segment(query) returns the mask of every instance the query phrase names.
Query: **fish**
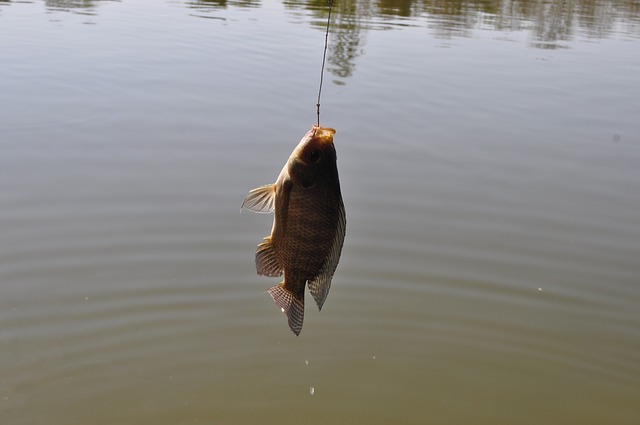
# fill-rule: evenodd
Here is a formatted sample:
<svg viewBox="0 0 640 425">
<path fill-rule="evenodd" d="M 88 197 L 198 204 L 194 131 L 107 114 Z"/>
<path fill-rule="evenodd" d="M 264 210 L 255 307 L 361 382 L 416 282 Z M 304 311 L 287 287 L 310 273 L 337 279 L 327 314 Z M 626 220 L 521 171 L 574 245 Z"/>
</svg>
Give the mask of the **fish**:
<svg viewBox="0 0 640 425">
<path fill-rule="evenodd" d="M 284 275 L 283 281 L 267 290 L 274 302 L 287 317 L 289 328 L 297 337 L 303 328 L 305 286 L 307 286 L 320 312 L 328 294 L 341 254 L 346 232 L 346 215 L 340 188 L 336 152 L 333 141 L 335 129 L 313 125 L 311 129 L 305 134 L 291 154 L 274 183 L 258 187 L 250 191 L 243 202 L 241 208 L 260 213 L 275 213 L 271 234 L 263 238 L 255 253 L 255 262 L 258 275 L 277 277 Z"/>
</svg>

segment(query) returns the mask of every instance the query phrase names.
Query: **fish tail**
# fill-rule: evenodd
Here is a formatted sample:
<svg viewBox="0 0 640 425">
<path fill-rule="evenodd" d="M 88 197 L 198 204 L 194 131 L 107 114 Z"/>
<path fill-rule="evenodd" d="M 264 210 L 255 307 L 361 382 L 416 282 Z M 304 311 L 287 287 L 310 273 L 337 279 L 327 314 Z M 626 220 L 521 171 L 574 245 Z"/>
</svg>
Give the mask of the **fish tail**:
<svg viewBox="0 0 640 425">
<path fill-rule="evenodd" d="M 268 289 L 267 291 L 274 301 L 277 306 L 287 315 L 289 327 L 293 331 L 295 335 L 299 335 L 302 329 L 304 316 L 304 299 L 300 300 L 291 292 L 284 287 L 284 282 Z"/>
</svg>

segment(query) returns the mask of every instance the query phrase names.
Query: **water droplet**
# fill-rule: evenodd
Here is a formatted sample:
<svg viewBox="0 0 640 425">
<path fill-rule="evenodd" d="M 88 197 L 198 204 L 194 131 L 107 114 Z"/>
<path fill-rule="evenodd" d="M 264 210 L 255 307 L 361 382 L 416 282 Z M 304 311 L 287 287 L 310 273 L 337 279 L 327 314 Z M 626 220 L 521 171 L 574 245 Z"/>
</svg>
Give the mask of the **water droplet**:
<svg viewBox="0 0 640 425">
<path fill-rule="evenodd" d="M 310 395 L 314 395 L 315 392 L 315 388 L 314 387 L 310 387 Z"/>
</svg>

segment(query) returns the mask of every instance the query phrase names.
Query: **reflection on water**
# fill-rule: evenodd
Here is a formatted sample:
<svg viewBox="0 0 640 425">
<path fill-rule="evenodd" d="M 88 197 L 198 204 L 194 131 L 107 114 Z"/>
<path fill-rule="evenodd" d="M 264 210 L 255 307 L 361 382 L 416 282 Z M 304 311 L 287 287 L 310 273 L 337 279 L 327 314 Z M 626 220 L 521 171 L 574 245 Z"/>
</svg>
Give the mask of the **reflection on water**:
<svg viewBox="0 0 640 425">
<path fill-rule="evenodd" d="M 230 7 L 245 8 L 254 8 L 260 6 L 260 1 L 252 0 L 203 0 L 187 0 L 185 4 L 190 9 L 195 11 L 192 16 L 201 18 L 225 21 L 227 20 L 224 16 L 220 16 L 220 12 L 223 12 Z"/>
<path fill-rule="evenodd" d="M 108 2 L 117 2 L 120 0 L 45 0 L 45 5 L 48 11 L 59 11 L 72 12 L 87 15 L 94 15 L 98 13 L 96 8 L 99 3 Z"/>
<path fill-rule="evenodd" d="M 366 38 L 366 30 L 374 18 L 375 9 L 372 1 L 338 1 L 333 5 L 331 28 L 330 26 L 331 39 L 328 49 L 328 71 L 337 77 L 344 79 L 352 75 L 355 69 L 355 59 L 362 54 Z M 285 6 L 290 13 L 297 16 L 300 10 L 306 10 L 311 16 L 311 24 L 315 27 L 325 31 L 328 10 L 326 1 L 311 1 L 307 2 L 291 1 L 284 1 Z M 333 80 L 338 84 L 342 84 L 342 80 Z"/>
<path fill-rule="evenodd" d="M 629 0 L 558 0 L 544 1 L 522 0 L 473 1 L 427 0 L 335 0 L 333 14 L 335 20 L 333 30 L 338 33 L 348 33 L 345 39 L 352 40 L 359 35 L 355 28 L 382 29 L 418 24 L 421 18 L 428 26 L 437 29 L 436 34 L 441 37 L 463 36 L 474 28 L 514 31 L 531 30 L 537 41 L 544 43 L 568 40 L 580 35 L 597 38 L 605 38 L 616 32 L 627 34 L 636 38 L 640 36 L 640 8 L 637 1 Z M 316 18 L 311 20 L 311 25 L 322 25 L 328 6 L 326 0 L 284 0 L 283 5 L 290 11 L 307 10 Z M 189 7 L 219 9 L 231 7 L 254 8 L 262 5 L 260 0 L 194 0 L 184 2 Z M 77 9 L 94 9 L 99 2 L 117 2 L 121 0 L 44 0 L 46 8 L 70 11 Z M 344 48 L 351 49 L 360 43 L 346 42 Z M 4 4 L 11 4 L 13 0 L 0 0 Z M 405 18 L 413 18 L 409 22 Z"/>
<path fill-rule="evenodd" d="M 476 30 L 488 30 L 512 32 L 527 31 L 530 35 L 532 48 L 551 49 L 567 47 L 567 43 L 576 37 L 605 38 L 617 32 L 636 38 L 640 36 L 640 9 L 635 1 L 573 1 L 558 0 L 545 2 L 504 0 L 494 1 L 458 1 L 438 0 L 434 1 L 388 0 L 343 0 L 335 2 L 329 58 L 329 71 L 339 78 L 346 78 L 353 74 L 356 57 L 362 54 L 368 30 L 401 28 L 408 25 L 425 25 L 431 28 L 435 37 L 443 39 L 458 37 L 468 37 Z M 303 8 L 313 15 L 312 25 L 322 28 L 326 19 L 327 7 L 324 1 L 294 1 L 284 1 L 286 8 L 294 12 Z"/>
<path fill-rule="evenodd" d="M 474 29 L 485 29 L 514 31 L 531 30 L 537 40 L 541 42 L 554 42 L 568 40 L 575 36 L 584 35 L 588 37 L 604 38 L 615 32 L 622 32 L 636 37 L 640 36 L 640 8 L 635 1 L 602 0 L 582 1 L 576 0 L 530 1 L 526 0 L 472 1 L 458 1 L 438 0 L 434 1 L 360 0 L 343 0 L 335 2 L 334 9 L 337 31 L 348 31 L 352 26 L 387 29 L 407 25 L 416 25 L 422 20 L 430 27 L 435 28 L 438 35 L 444 37 L 464 35 Z M 293 0 L 284 2 L 287 8 L 293 10 L 302 8 L 317 14 L 317 18 L 322 18 L 327 8 L 325 1 L 299 1 Z M 372 25 L 371 17 L 377 17 L 379 26 Z M 402 18 L 418 18 L 410 21 Z"/>
<path fill-rule="evenodd" d="M 581 1 L 577 0 L 531 1 L 500 0 L 496 1 L 458 1 L 438 0 L 434 1 L 388 0 L 341 0 L 334 3 L 331 32 L 331 41 L 328 54 L 329 71 L 340 79 L 333 82 L 341 84 L 343 80 L 353 74 L 357 57 L 363 54 L 367 31 L 372 30 L 399 29 L 408 25 L 425 25 L 432 29 L 435 37 L 447 40 L 457 37 L 469 37 L 475 30 L 487 30 L 513 32 L 526 31 L 531 40 L 530 45 L 535 48 L 545 49 L 566 48 L 575 37 L 606 38 L 615 33 L 621 33 L 636 38 L 640 36 L 640 9 L 635 1 Z M 297 21 L 302 13 L 309 14 L 311 19 L 304 21 L 319 29 L 324 29 L 328 8 L 325 0 L 284 0 L 284 7 Z M 258 6 L 259 2 L 196 1 L 188 4 L 200 7 L 205 6 L 218 7 L 235 6 L 239 7 Z"/>
<path fill-rule="evenodd" d="M 334 83 L 343 84 L 345 79 L 353 74 L 357 57 L 364 53 L 367 31 L 374 30 L 399 29 L 408 25 L 423 25 L 431 28 L 434 37 L 447 40 L 459 37 L 469 37 L 477 30 L 499 31 L 508 33 L 526 32 L 531 47 L 543 49 L 569 48 L 568 43 L 578 37 L 602 39 L 618 33 L 634 38 L 640 37 L 640 8 L 635 0 L 593 0 L 587 1 L 571 0 L 533 1 L 528 0 L 464 1 L 434 0 L 339 0 L 334 2 L 327 70 L 339 79 Z M 319 29 L 324 29 L 328 10 L 328 2 L 324 0 L 284 0 L 283 4 L 288 13 L 298 21 L 308 23 Z M 203 12 L 195 16 L 206 18 L 226 19 L 209 13 L 230 8 L 254 8 L 263 6 L 259 0 L 188 0 L 183 3 L 188 7 Z M 98 14 L 96 7 L 99 2 L 119 0 L 45 0 L 46 7 L 53 11 L 70 11 L 89 15 Z M 0 0 L 0 3 L 10 4 L 12 0 Z M 304 15 L 311 19 L 298 19 Z"/>
<path fill-rule="evenodd" d="M 260 1 L 256 0 L 238 0 L 234 1 L 222 0 L 198 0 L 194 1 L 188 1 L 187 4 L 188 7 L 192 7 L 198 9 L 205 9 L 209 8 L 214 9 L 224 9 L 230 6 L 238 7 L 243 8 L 251 8 L 260 6 Z"/>
</svg>

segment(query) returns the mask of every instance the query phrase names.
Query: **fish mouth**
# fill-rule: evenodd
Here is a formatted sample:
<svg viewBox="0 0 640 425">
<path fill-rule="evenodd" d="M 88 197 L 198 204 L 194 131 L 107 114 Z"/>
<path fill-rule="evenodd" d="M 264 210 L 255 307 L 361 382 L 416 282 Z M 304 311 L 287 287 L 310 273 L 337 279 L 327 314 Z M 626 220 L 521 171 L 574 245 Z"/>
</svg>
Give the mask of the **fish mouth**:
<svg viewBox="0 0 640 425">
<path fill-rule="evenodd" d="M 317 125 L 313 125 L 312 130 L 312 136 L 313 138 L 322 142 L 333 142 L 333 136 L 336 132 L 336 130 L 332 128 L 326 127 L 321 127 Z"/>
</svg>

